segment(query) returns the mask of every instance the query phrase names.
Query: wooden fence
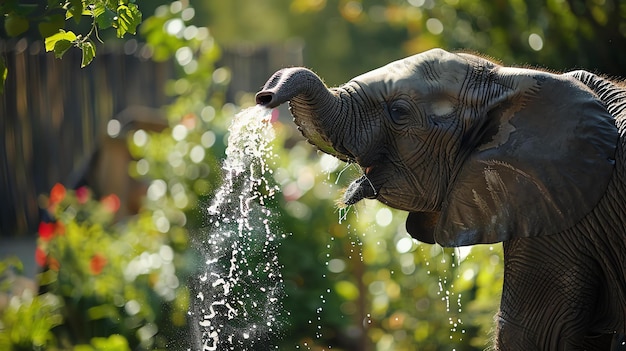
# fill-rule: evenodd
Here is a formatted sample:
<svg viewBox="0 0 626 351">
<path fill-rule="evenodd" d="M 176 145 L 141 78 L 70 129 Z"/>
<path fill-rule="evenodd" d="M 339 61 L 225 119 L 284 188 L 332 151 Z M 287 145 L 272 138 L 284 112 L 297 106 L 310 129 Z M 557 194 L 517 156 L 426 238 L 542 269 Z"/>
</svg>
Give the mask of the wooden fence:
<svg viewBox="0 0 626 351">
<path fill-rule="evenodd" d="M 171 63 L 156 63 L 149 60 L 149 53 L 140 46 L 131 44 L 113 49 L 103 48 L 99 50 L 97 59 L 84 69 L 80 68 L 80 52 L 71 49 L 61 60 L 46 52 L 40 43 L 28 43 L 23 40 L 12 43 L 0 43 L 0 52 L 4 57 L 9 70 L 3 94 L 0 98 L 0 128 L 1 134 L 0 165 L 3 169 L 0 173 L 0 235 L 5 236 L 23 235 L 34 232 L 39 221 L 38 196 L 49 191 L 55 182 L 64 182 L 72 171 L 88 155 L 93 152 L 96 142 L 106 129 L 106 125 L 111 118 L 128 106 L 135 105 L 158 107 L 167 103 L 168 99 L 160 88 L 172 74 Z"/>
<path fill-rule="evenodd" d="M 158 63 L 150 60 L 150 51 L 133 41 L 113 48 L 98 48 L 98 56 L 88 67 L 80 69 L 80 52 L 71 49 L 62 59 L 57 59 L 50 53 L 45 53 L 41 43 L 16 42 L 0 42 L 0 53 L 5 59 L 9 72 L 0 101 L 0 168 L 0 237 L 32 235 L 36 232 L 40 217 L 38 197 L 49 192 L 55 182 L 66 182 L 71 172 L 93 152 L 98 139 L 105 135 L 107 122 L 129 106 L 161 107 L 170 101 L 163 89 L 167 80 L 173 77 L 173 65 L 169 62 Z M 301 47 L 292 47 L 273 49 L 242 46 L 225 52 L 222 64 L 231 68 L 233 73 L 229 96 L 233 100 L 239 91 L 256 91 L 276 68 L 286 65 L 301 64 Z"/>
</svg>

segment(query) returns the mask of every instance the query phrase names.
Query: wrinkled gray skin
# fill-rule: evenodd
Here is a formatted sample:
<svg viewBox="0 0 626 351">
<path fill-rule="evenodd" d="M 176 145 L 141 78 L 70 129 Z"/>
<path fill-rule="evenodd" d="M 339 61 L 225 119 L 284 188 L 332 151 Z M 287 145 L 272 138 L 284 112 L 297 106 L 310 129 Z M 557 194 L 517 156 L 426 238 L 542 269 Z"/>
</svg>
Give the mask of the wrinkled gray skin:
<svg viewBox="0 0 626 351">
<path fill-rule="evenodd" d="M 625 350 L 626 318 L 626 161 L 624 153 L 626 126 L 626 92 L 622 86 L 584 71 L 556 74 L 526 69 L 504 67 L 472 55 L 432 50 L 390 64 L 357 77 L 340 87 L 328 89 L 316 74 L 304 68 L 289 68 L 277 72 L 257 95 L 257 103 L 270 107 L 289 101 L 294 120 L 305 137 L 322 151 L 362 166 L 363 176 L 350 185 L 344 198 L 345 204 L 353 204 L 364 198 L 374 198 L 394 208 L 408 211 L 407 231 L 420 241 L 450 246 L 504 242 L 505 275 L 495 343 L 498 350 Z"/>
</svg>

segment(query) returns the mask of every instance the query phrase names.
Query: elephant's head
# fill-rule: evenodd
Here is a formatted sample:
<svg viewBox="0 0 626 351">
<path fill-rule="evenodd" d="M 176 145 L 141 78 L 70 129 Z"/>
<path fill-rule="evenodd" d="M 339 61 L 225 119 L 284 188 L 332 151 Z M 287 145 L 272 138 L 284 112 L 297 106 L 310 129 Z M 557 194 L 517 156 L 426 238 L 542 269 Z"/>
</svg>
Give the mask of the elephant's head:
<svg viewBox="0 0 626 351">
<path fill-rule="evenodd" d="M 288 68 L 275 73 L 256 97 L 258 103 L 273 108 L 289 100 L 291 112 L 304 136 L 321 150 L 349 162 L 356 162 L 362 167 L 363 175 L 349 186 L 343 201 L 350 205 L 364 198 L 375 198 L 392 207 L 410 212 L 406 229 L 420 241 L 452 246 L 497 242 L 517 237 L 553 234 L 569 228 L 592 210 L 603 195 L 613 170 L 617 133 L 613 118 L 592 92 L 570 76 L 525 69 L 507 68 L 473 55 L 448 53 L 442 50 L 432 50 L 391 63 L 357 77 L 340 87 L 328 89 L 318 76 L 306 68 Z"/>
</svg>

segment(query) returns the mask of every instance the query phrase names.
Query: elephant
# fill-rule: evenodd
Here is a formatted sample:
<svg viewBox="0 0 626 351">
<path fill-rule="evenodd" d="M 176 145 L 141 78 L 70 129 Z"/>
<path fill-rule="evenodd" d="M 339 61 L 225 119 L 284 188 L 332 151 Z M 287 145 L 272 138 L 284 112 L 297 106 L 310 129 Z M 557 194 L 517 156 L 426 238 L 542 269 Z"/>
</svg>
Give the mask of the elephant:
<svg viewBox="0 0 626 351">
<path fill-rule="evenodd" d="M 407 212 L 406 231 L 419 241 L 451 247 L 502 242 L 504 254 L 504 278 L 499 311 L 495 317 L 494 350 L 626 350 L 626 117 L 626 85 L 583 70 L 559 73 L 527 68 L 507 67 L 477 55 L 433 49 L 391 63 L 358 76 L 338 87 L 328 88 L 318 75 L 304 67 L 285 68 L 275 73 L 256 95 L 256 103 L 272 109 L 288 101 L 294 121 L 305 138 L 322 151 L 347 162 L 357 164 L 363 174 L 348 186 L 342 201 L 349 205 L 364 199 L 375 199 L 393 208 Z"/>
</svg>

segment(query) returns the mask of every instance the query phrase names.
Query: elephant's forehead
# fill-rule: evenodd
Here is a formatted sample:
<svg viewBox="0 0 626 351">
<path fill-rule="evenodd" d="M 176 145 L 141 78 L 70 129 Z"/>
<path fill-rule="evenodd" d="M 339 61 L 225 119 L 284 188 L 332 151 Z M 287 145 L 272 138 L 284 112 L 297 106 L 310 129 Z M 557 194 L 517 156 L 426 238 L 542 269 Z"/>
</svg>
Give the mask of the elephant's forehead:
<svg viewBox="0 0 626 351">
<path fill-rule="evenodd" d="M 414 65 L 408 65 L 405 60 L 400 60 L 370 71 L 354 78 L 350 81 L 357 83 L 366 93 L 375 95 L 380 94 L 384 97 L 388 97 L 399 92 L 408 92 L 408 90 L 419 90 L 420 82 L 423 82 L 419 75 Z"/>
<path fill-rule="evenodd" d="M 365 89 L 369 88 L 374 90 L 373 92 L 389 96 L 395 93 L 402 92 L 408 92 L 407 90 L 419 91 L 430 88 L 434 85 L 441 84 L 457 83 L 461 78 L 467 74 L 468 64 L 467 60 L 462 57 L 455 54 L 451 54 L 442 50 L 434 50 L 424 53 L 415 55 L 399 60 L 390 63 L 386 65 L 363 74 L 352 79 L 352 81 L 357 83 Z"/>
<path fill-rule="evenodd" d="M 417 68 L 415 64 L 411 64 L 407 59 L 395 61 L 386 65 L 373 70 L 358 76 L 352 79 L 354 81 L 367 84 L 375 83 L 389 83 L 389 82 L 413 76 Z"/>
</svg>

